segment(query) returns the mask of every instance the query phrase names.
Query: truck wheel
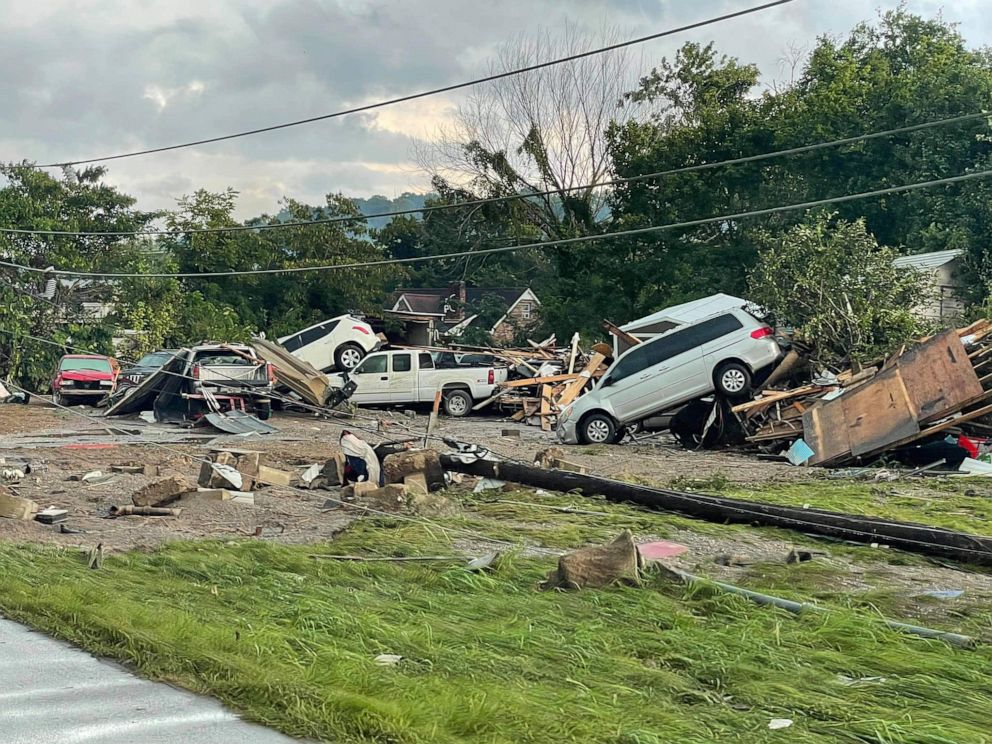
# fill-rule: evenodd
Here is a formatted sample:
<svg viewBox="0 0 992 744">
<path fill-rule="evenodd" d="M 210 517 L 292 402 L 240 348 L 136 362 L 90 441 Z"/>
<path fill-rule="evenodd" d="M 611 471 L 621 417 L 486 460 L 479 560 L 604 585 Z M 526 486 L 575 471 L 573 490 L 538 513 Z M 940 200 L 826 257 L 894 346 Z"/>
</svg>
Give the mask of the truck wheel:
<svg viewBox="0 0 992 744">
<path fill-rule="evenodd" d="M 351 343 L 346 343 L 337 348 L 334 355 L 335 364 L 338 371 L 350 372 L 353 369 L 361 362 L 365 355 L 365 351 L 358 345 Z"/>
<path fill-rule="evenodd" d="M 272 412 L 272 405 L 270 401 L 257 405 L 255 413 L 258 419 L 264 421 L 268 420 L 271 416 Z"/>
<path fill-rule="evenodd" d="M 729 398 L 733 398 L 745 396 L 751 388 L 752 379 L 750 370 L 745 366 L 737 362 L 729 362 L 720 366 L 715 374 L 715 386 L 718 392 Z"/>
<path fill-rule="evenodd" d="M 470 412 L 473 404 L 473 400 L 470 394 L 462 390 L 454 390 L 445 394 L 444 401 L 444 410 L 447 415 L 454 417 L 462 417 L 467 416 Z"/>
<path fill-rule="evenodd" d="M 617 426 L 610 416 L 603 414 L 593 414 L 583 421 L 580 428 L 580 434 L 585 444 L 616 444 Z"/>
</svg>

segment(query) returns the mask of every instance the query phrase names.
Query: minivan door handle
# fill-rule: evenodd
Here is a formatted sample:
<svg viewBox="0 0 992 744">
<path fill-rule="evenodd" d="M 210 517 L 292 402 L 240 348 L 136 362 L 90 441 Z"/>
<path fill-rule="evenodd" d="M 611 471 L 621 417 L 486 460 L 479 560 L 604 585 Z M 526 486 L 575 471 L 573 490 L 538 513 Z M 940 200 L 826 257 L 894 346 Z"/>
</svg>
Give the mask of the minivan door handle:
<svg viewBox="0 0 992 744">
<path fill-rule="evenodd" d="M 388 381 L 389 377 L 387 376 L 383 376 L 379 378 L 382 381 Z"/>
</svg>

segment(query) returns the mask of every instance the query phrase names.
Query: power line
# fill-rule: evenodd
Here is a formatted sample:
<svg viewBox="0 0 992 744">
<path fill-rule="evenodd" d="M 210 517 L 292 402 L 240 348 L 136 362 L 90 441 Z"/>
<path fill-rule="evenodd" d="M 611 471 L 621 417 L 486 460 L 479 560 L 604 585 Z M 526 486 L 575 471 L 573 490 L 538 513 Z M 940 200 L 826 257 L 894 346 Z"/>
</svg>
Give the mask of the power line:
<svg viewBox="0 0 992 744">
<path fill-rule="evenodd" d="M 38 168 L 70 166 L 121 159 L 187 148 L 259 134 L 341 117 L 351 114 L 373 110 L 397 104 L 495 81 L 628 47 L 756 13 L 774 7 L 788 4 L 796 0 L 775 0 L 763 4 L 626 41 L 544 62 L 455 84 L 440 87 L 326 114 L 224 135 L 165 146 L 93 158 L 49 163 L 37 166 Z"/>
<path fill-rule="evenodd" d="M 992 169 L 966 174 L 794 204 L 667 224 L 600 234 L 518 245 L 404 258 L 398 258 L 346 264 L 209 272 L 102 273 L 37 268 L 0 260 L 0 266 L 37 273 L 90 278 L 206 278 L 248 275 L 265 275 L 365 268 L 388 265 L 420 263 L 450 258 L 465 257 L 578 244 L 600 240 L 652 234 L 677 229 L 682 229 L 755 217 L 809 209 L 892 194 L 904 193 L 927 188 L 964 182 L 992 176 Z"/>
<path fill-rule="evenodd" d="M 206 228 L 120 231 L 77 231 L 16 228 L 0 228 L 0 233 L 76 237 L 117 237 L 183 235 L 245 232 L 331 224 L 361 222 L 373 219 L 427 213 L 528 199 L 638 182 L 675 175 L 690 173 L 763 161 L 776 158 L 800 154 L 949 125 L 990 118 L 989 112 L 978 112 L 865 134 L 758 154 L 682 167 L 627 177 L 612 179 L 597 183 L 549 189 L 426 207 L 413 208 L 353 216 L 343 216 L 302 221 Z"/>
</svg>

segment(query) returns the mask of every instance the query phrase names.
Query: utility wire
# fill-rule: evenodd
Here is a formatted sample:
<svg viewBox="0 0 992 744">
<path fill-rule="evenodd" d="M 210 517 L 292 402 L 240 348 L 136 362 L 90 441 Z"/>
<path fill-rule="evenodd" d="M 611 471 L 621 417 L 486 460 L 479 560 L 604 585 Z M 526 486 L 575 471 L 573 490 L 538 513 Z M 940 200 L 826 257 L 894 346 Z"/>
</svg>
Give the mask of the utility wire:
<svg viewBox="0 0 992 744">
<path fill-rule="evenodd" d="M 871 133 L 748 156 L 681 167 L 634 176 L 612 179 L 596 183 L 534 191 L 481 199 L 467 200 L 454 203 L 368 214 L 266 224 L 205 228 L 120 231 L 78 231 L 17 228 L 0 228 L 0 233 L 76 237 L 116 237 L 184 235 L 246 232 L 332 224 L 361 222 L 373 219 L 421 214 L 521 200 L 633 183 L 665 177 L 757 162 L 837 147 L 949 125 L 990 118 L 990 112 L 979 112 L 952 117 Z"/>
<path fill-rule="evenodd" d="M 114 160 L 182 149 L 284 129 L 359 113 L 491 82 L 628 47 L 760 12 L 771 8 L 788 4 L 796 0 L 775 0 L 763 4 L 648 35 L 572 55 L 466 81 L 321 115 L 229 134 L 171 145 L 93 158 L 56 162 L 35 166 L 40 168 L 69 166 Z"/>
<path fill-rule="evenodd" d="M 970 181 L 992 176 L 991 169 L 956 176 L 793 204 L 674 223 L 593 235 L 518 245 L 403 258 L 398 258 L 343 264 L 209 272 L 160 272 L 138 273 L 87 272 L 31 267 L 12 262 L 0 260 L 0 266 L 36 273 L 89 278 L 182 278 L 285 274 L 366 268 L 387 265 L 420 263 L 452 258 L 484 255 L 578 244 L 601 240 L 644 235 L 717 223 L 724 223 L 754 217 L 771 215 L 866 199 L 892 194 L 905 193 L 921 189 Z"/>
</svg>

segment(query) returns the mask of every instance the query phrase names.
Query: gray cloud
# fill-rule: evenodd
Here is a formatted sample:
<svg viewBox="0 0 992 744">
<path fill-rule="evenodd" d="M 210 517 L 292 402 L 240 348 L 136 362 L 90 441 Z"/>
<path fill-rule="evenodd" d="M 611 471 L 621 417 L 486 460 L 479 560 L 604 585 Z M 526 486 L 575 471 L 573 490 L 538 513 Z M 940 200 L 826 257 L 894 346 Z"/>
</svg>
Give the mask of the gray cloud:
<svg viewBox="0 0 992 744">
<path fill-rule="evenodd" d="M 0 96 L 5 103 L 0 126 L 0 159 L 60 160 L 172 143 L 321 114 L 348 106 L 454 82 L 483 73 L 496 46 L 538 23 L 553 30 L 570 21 L 593 30 L 614 24 L 637 35 L 745 7 L 748 0 L 701 0 L 693 4 L 664 0 L 509 0 L 472 4 L 459 0 L 406 0 L 386 3 L 367 0 L 181 0 L 165 1 L 109 0 L 84 13 L 73 0 L 46 0 L 33 6 L 13 0 L 0 0 L 7 35 L 0 49 Z M 109 164 L 111 180 L 138 196 L 140 206 L 150 209 L 169 206 L 173 198 L 195 187 L 240 189 L 244 215 L 271 209 L 282 194 L 317 202 L 330 190 L 361 196 L 375 191 L 394 193 L 427 185 L 410 164 L 410 143 L 457 93 L 442 100 L 399 106 L 384 115 L 359 115 L 205 147 Z M 875 18 L 877 5 L 863 0 L 834 0 L 830 3 L 800 1 L 774 10 L 642 47 L 646 68 L 687 40 L 715 40 L 721 51 L 758 63 L 768 79 L 780 76 L 778 60 L 789 44 L 811 47 L 819 34 L 845 34 L 857 21 Z M 992 27 L 978 0 L 960 0 L 943 11 L 975 46 L 992 42 Z M 939 0 L 918 0 L 911 10 L 932 15 L 941 9 Z M 897 0 L 882 0 L 882 8 L 895 7 Z"/>
</svg>

